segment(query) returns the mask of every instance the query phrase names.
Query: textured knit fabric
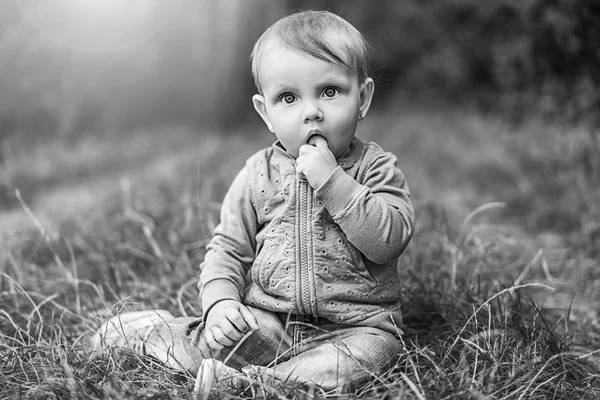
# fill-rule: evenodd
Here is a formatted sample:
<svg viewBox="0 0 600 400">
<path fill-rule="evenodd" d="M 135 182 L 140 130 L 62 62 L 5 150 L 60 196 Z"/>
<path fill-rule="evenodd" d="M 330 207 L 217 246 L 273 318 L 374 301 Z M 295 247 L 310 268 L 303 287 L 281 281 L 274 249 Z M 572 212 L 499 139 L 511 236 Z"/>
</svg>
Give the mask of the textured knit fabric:
<svg viewBox="0 0 600 400">
<path fill-rule="evenodd" d="M 254 307 L 279 313 L 323 317 L 337 324 L 376 327 L 396 335 L 401 324 L 401 287 L 397 271 L 397 259 L 405 249 L 413 233 L 414 215 L 406 182 L 393 154 L 385 152 L 376 144 L 355 138 L 346 154 L 337 160 L 339 165 L 320 188 L 313 190 L 304 176 L 296 172 L 295 159 L 277 143 L 253 155 L 235 179 L 223 201 L 221 219 L 207 248 L 207 253 L 201 267 L 199 288 L 204 315 L 220 300 L 233 299 Z"/>
</svg>

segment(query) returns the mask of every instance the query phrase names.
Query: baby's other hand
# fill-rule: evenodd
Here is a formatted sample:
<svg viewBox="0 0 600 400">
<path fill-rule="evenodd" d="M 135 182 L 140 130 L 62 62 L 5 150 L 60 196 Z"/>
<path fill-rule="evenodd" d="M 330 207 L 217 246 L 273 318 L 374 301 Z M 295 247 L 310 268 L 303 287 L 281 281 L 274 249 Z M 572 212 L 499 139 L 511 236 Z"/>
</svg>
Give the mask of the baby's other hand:
<svg viewBox="0 0 600 400">
<path fill-rule="evenodd" d="M 215 304 L 210 310 L 207 317 L 203 336 L 209 348 L 216 351 L 235 345 L 247 332 L 258 330 L 259 328 L 256 318 L 247 307 L 235 300 L 222 300 Z"/>
<path fill-rule="evenodd" d="M 313 189 L 317 189 L 322 186 L 338 165 L 335 156 L 329 149 L 326 139 L 319 135 L 315 135 L 310 138 L 309 143 L 302 145 L 299 149 L 299 155 L 296 161 L 296 168 L 298 172 L 304 174 L 309 183 Z"/>
</svg>

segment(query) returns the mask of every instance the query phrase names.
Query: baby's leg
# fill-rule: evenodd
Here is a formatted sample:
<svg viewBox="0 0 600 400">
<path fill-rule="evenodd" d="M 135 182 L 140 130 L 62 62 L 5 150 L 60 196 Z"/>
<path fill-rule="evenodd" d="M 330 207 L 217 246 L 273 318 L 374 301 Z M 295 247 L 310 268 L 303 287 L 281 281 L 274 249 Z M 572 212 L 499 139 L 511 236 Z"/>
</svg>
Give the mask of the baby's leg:
<svg viewBox="0 0 600 400">
<path fill-rule="evenodd" d="M 155 310 L 123 313 L 108 320 L 93 335 L 91 343 L 95 350 L 105 347 L 127 347 L 143 355 L 151 356 L 176 370 L 185 370 L 195 374 L 201 366 L 204 359 L 211 358 L 226 362 L 227 366 L 248 371 L 250 376 L 259 374 L 263 380 L 272 377 L 282 381 L 314 384 L 327 391 L 338 390 L 361 383 L 389 367 L 396 361 L 401 350 L 399 343 L 393 335 L 375 328 L 363 327 L 344 328 L 327 331 L 317 328 L 309 328 L 301 324 L 287 325 L 285 319 L 274 313 L 260 309 L 249 307 L 257 319 L 260 329 L 249 335 L 237 346 L 218 352 L 211 352 L 203 341 L 203 319 L 196 317 L 175 317 L 167 311 Z"/>
<path fill-rule="evenodd" d="M 101 325 L 91 338 L 92 349 L 97 350 L 108 347 L 123 347 L 132 349 L 138 354 L 151 356 L 171 367 L 178 370 L 197 370 L 202 358 L 201 350 L 190 341 L 190 334 L 202 327 L 202 318 L 194 317 L 174 317 L 170 312 L 163 310 L 147 310 L 149 311 L 125 312 L 111 318 Z"/>
<path fill-rule="evenodd" d="M 379 329 L 367 327 L 354 327 L 335 330 L 302 341 L 297 348 L 295 356 L 273 367 L 260 369 L 263 379 L 267 376 L 272 376 L 283 381 L 314 384 L 326 391 L 338 391 L 351 389 L 356 386 L 379 374 L 394 364 L 397 360 L 401 351 L 400 343 L 393 335 Z"/>
<path fill-rule="evenodd" d="M 180 370 L 185 370 L 196 373 L 203 360 L 208 358 L 225 361 L 228 366 L 238 369 L 248 365 L 267 365 L 281 354 L 289 354 L 291 340 L 285 333 L 285 323 L 277 314 L 260 309 L 248 307 L 257 319 L 260 329 L 250 334 L 238 345 L 215 352 L 208 348 L 203 336 L 204 325 L 201 317 L 175 317 L 166 310 L 153 310 L 123 313 L 108 320 L 95 332 L 91 339 L 92 348 L 98 350 L 104 347 L 128 347 L 139 354 L 151 356 L 171 367 Z"/>
</svg>

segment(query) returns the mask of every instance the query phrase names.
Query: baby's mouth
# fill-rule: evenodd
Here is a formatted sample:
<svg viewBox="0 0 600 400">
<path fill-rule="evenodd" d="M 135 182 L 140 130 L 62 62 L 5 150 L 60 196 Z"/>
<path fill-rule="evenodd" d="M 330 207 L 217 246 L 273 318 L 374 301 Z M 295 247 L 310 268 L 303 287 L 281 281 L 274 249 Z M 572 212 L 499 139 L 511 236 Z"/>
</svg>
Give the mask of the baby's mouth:
<svg viewBox="0 0 600 400">
<path fill-rule="evenodd" d="M 307 140 L 307 144 L 314 146 L 315 146 L 315 141 L 317 137 L 320 137 L 327 141 L 322 135 L 320 131 L 318 130 L 312 130 L 309 132 L 309 136 Z"/>
</svg>

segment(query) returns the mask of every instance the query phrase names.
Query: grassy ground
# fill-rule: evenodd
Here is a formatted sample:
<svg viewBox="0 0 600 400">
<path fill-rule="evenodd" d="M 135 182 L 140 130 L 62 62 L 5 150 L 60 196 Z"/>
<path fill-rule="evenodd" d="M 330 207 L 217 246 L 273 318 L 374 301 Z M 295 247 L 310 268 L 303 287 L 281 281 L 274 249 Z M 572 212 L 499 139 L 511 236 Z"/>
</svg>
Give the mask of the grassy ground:
<svg viewBox="0 0 600 400">
<path fill-rule="evenodd" d="M 347 396 L 355 398 L 457 399 L 593 399 L 600 398 L 600 326 L 597 313 L 600 308 L 600 147 L 586 128 L 564 128 L 533 121 L 517 128 L 466 110 L 400 108 L 370 116 L 361 127 L 361 135 L 396 153 L 410 184 L 417 213 L 417 231 L 399 266 L 405 289 L 404 353 L 395 367 Z M 196 281 L 205 246 L 218 219 L 219 202 L 230 181 L 248 155 L 272 141 L 266 134 L 194 132 L 172 128 L 83 138 L 77 141 L 5 146 L 0 236 L 3 245 L 0 257 L 0 393 L 7 398 L 151 398 L 156 399 L 193 398 L 194 376 L 171 371 L 148 359 L 123 350 L 94 356 L 85 345 L 85 335 L 118 311 L 164 308 L 178 315 L 197 315 Z M 309 398 L 320 393 L 281 387 L 274 397 Z M 249 396 L 215 391 L 215 398 Z M 9 184 L 20 189 L 20 198 L 14 195 Z"/>
</svg>

